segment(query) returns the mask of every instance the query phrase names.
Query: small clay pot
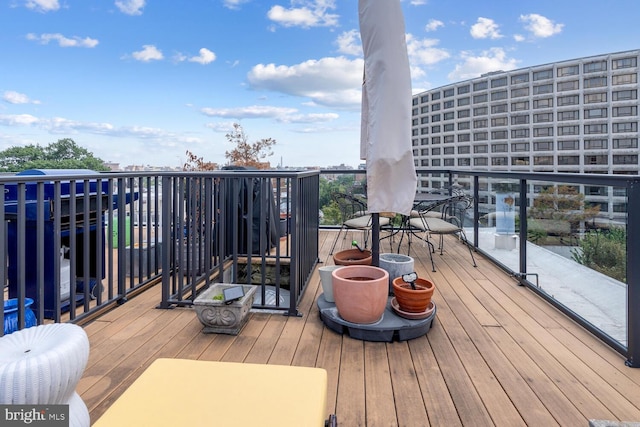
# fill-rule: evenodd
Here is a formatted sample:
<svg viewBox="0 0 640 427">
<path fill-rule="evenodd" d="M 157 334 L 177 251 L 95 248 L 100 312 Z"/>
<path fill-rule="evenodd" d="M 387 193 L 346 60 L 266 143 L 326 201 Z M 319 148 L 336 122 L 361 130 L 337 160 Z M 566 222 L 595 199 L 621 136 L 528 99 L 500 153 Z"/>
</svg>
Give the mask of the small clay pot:
<svg viewBox="0 0 640 427">
<path fill-rule="evenodd" d="M 372 261 L 372 254 L 370 250 L 349 249 L 338 252 L 333 255 L 334 263 L 336 265 L 348 266 L 351 265 L 371 265 Z"/>
<path fill-rule="evenodd" d="M 413 313 L 421 313 L 425 311 L 429 305 L 436 286 L 429 280 L 421 278 L 417 278 L 415 282 L 416 290 L 412 289 L 411 284 L 403 281 L 401 276 L 393 280 L 393 290 L 397 303 L 402 311 Z"/>
</svg>

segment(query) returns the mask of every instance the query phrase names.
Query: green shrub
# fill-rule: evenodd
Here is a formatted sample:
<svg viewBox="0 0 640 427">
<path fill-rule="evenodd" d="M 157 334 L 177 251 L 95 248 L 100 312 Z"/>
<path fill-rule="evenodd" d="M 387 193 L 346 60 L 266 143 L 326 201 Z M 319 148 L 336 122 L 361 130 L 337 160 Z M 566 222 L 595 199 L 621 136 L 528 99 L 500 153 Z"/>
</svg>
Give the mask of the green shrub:
<svg viewBox="0 0 640 427">
<path fill-rule="evenodd" d="M 580 241 L 578 249 L 572 251 L 572 256 L 575 261 L 615 279 L 626 283 L 626 231 L 619 227 L 615 227 L 608 230 L 600 230 L 588 232 Z"/>
</svg>

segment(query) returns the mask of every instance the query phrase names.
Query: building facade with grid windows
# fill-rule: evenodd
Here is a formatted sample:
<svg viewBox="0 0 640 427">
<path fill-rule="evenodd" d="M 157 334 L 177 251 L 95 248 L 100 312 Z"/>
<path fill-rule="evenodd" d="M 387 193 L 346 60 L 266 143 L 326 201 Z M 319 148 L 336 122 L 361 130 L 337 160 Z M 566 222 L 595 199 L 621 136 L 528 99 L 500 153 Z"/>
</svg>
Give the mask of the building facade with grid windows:
<svg viewBox="0 0 640 427">
<path fill-rule="evenodd" d="M 416 167 L 445 168 L 522 172 L 621 174 L 639 174 L 638 143 L 638 66 L 640 49 L 581 58 L 503 72 L 490 73 L 477 78 L 448 85 L 414 95 L 412 101 L 412 144 Z M 602 213 L 615 213 L 615 194 L 590 194 L 587 188 L 586 197 L 600 204 Z M 422 187 L 439 187 L 444 184 L 436 177 L 425 177 L 418 183 Z"/>
</svg>

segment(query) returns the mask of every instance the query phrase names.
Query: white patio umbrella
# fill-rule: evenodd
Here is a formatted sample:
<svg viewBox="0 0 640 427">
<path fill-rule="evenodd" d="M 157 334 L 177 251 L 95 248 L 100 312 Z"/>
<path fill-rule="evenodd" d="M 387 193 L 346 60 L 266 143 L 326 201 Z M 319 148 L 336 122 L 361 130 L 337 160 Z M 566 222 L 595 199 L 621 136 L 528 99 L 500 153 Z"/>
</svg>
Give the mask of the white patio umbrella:
<svg viewBox="0 0 640 427">
<path fill-rule="evenodd" d="M 374 265 L 378 265 L 379 255 L 379 213 L 390 212 L 408 215 L 413 205 L 417 182 L 411 143 L 411 77 L 406 42 L 404 18 L 399 0 L 359 0 L 359 15 L 360 31 L 364 55 L 364 75 L 362 93 L 361 146 L 361 159 L 366 160 L 367 176 L 367 201 L 369 211 L 374 214 L 372 251 Z"/>
</svg>

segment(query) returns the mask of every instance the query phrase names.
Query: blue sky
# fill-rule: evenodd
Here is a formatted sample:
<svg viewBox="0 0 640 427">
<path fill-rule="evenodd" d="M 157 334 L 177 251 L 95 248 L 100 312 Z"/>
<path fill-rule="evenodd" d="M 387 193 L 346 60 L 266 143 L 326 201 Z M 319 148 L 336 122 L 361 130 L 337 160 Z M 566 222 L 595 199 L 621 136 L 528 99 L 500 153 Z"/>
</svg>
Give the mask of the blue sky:
<svg viewBox="0 0 640 427">
<path fill-rule="evenodd" d="M 302 166 L 359 165 L 360 104 L 363 63 L 356 0 L 1 0 L 0 5 L 0 149 L 27 144 L 45 145 L 69 137 L 102 159 L 128 165 L 178 166 L 184 161 L 186 149 L 211 162 L 225 163 L 224 152 L 233 148 L 224 137 L 236 122 L 242 125 L 251 142 L 263 138 L 276 138 L 271 165 Z M 499 70 L 508 70 L 574 58 L 640 48 L 640 7 L 636 0 L 591 1 L 437 0 L 402 0 L 414 93 Z"/>
</svg>

